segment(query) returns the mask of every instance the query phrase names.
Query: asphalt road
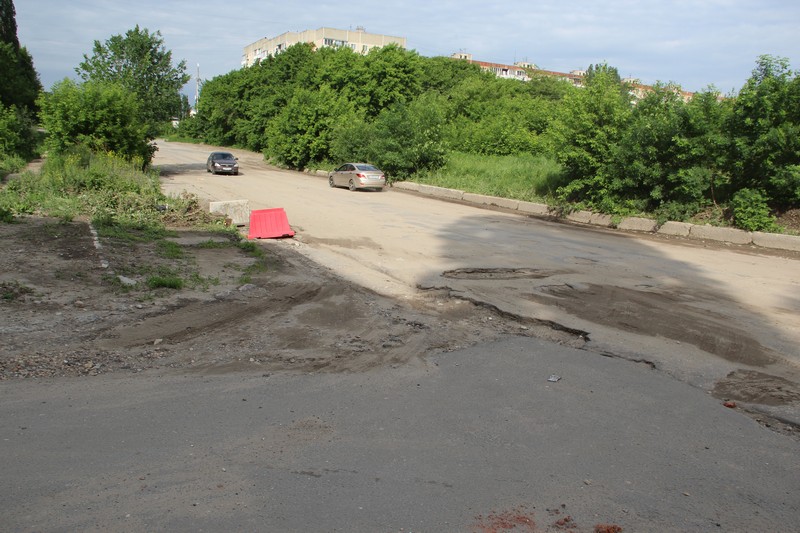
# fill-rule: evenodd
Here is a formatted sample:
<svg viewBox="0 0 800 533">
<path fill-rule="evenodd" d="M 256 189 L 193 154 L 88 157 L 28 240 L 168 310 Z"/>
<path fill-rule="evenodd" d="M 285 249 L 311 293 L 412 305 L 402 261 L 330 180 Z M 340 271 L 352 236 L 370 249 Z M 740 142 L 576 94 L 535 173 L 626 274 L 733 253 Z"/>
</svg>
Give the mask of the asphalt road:
<svg viewBox="0 0 800 533">
<path fill-rule="evenodd" d="M 488 303 L 503 310 L 583 330 L 590 336 L 589 348 L 579 350 L 528 338 L 513 338 L 429 357 L 427 363 L 348 374 L 158 374 L 0 383 L 0 471 L 0 531 L 430 531 L 593 531 L 598 524 L 618 525 L 627 531 L 796 531 L 800 520 L 800 441 L 769 430 L 706 392 L 701 385 L 729 369 L 792 370 L 796 334 L 790 313 L 797 317 L 797 261 L 734 250 L 717 250 L 580 229 L 396 193 L 367 194 L 328 189 L 322 178 L 267 169 L 255 155 L 241 154 L 242 177 L 209 176 L 203 171 L 204 148 L 162 144 L 156 163 L 165 165 L 165 190 L 189 190 L 215 200 L 248 199 L 252 208 L 284 207 L 296 232 L 298 249 L 350 277 L 398 298 L 411 298 L 420 287 L 447 287 L 454 295 Z M 589 288 L 615 306 L 638 290 L 660 295 L 639 303 L 672 301 L 675 308 L 713 316 L 714 328 L 728 321 L 781 361 L 754 366 L 667 337 L 654 339 L 612 321 L 547 302 L 545 287 L 557 287 L 559 300 L 570 300 L 563 287 Z M 731 309 L 716 310 L 709 294 L 717 294 Z M 292 246 L 293 240 L 269 245 Z"/>
<path fill-rule="evenodd" d="M 387 368 L 364 374 L 169 376 L 99 377 L 46 383 L 8 382 L 0 386 L 2 492 L 0 496 L 0 528 L 4 531 L 225 531 L 471 532 L 503 531 L 516 524 L 516 531 L 559 531 L 556 522 L 570 516 L 573 531 L 592 532 L 596 524 L 618 524 L 625 531 L 796 531 L 800 518 L 800 443 L 768 430 L 693 387 L 637 364 L 529 339 L 515 338 L 432 357 L 427 367 Z"/>
</svg>

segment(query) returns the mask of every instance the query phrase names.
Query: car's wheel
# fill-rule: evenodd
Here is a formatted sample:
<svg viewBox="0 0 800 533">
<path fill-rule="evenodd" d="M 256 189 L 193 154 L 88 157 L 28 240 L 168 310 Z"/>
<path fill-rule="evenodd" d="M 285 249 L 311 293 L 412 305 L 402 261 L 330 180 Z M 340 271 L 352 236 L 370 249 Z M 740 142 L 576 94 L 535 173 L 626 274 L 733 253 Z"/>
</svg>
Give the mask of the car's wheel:
<svg viewBox="0 0 800 533">
<path fill-rule="evenodd" d="M 238 171 L 234 171 L 233 174 L 233 175 L 238 176 L 239 174 L 239 172 Z"/>
<path fill-rule="evenodd" d="M 329 187 L 334 188 L 335 186 L 334 180 L 332 176 L 329 176 L 328 183 L 329 183 Z"/>
<path fill-rule="evenodd" d="M 211 172 L 210 168 L 207 167 L 206 169 L 207 173 L 210 173 Z"/>
<path fill-rule="evenodd" d="M 354 191 L 356 190 L 356 186 L 354 182 L 355 181 L 351 179 L 349 182 L 349 189 L 350 191 Z"/>
</svg>

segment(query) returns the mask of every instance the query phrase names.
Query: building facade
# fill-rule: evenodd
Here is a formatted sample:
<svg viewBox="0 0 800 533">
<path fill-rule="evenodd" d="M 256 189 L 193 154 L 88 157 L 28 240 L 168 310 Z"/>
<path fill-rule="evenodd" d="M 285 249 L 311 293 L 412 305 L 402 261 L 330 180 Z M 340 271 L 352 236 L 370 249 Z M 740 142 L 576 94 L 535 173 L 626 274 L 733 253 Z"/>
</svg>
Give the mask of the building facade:
<svg viewBox="0 0 800 533">
<path fill-rule="evenodd" d="M 515 79 L 521 81 L 530 81 L 532 75 L 540 75 L 552 77 L 568 82 L 574 86 L 580 88 L 584 87 L 584 81 L 587 73 L 583 70 L 574 70 L 568 73 L 539 69 L 534 63 L 518 62 L 512 65 L 493 63 L 474 60 L 471 54 L 462 51 L 450 55 L 451 59 L 462 60 L 477 65 L 484 71 L 490 72 L 500 78 Z M 643 98 L 654 90 L 652 86 L 641 84 L 638 79 L 628 78 L 621 80 L 628 85 L 634 103 Z M 690 101 L 695 94 L 675 88 L 673 89 L 685 103 Z"/>
<path fill-rule="evenodd" d="M 358 27 L 354 30 L 343 30 L 323 27 L 315 30 L 308 30 L 297 32 L 287 32 L 273 38 L 264 38 L 244 47 L 242 59 L 242 66 L 248 67 L 265 58 L 279 54 L 291 46 L 300 43 L 311 43 L 318 49 L 324 47 L 348 47 L 358 54 L 366 54 L 372 49 L 394 44 L 406 48 L 406 38 L 402 37 L 369 33 L 362 27 Z"/>
</svg>

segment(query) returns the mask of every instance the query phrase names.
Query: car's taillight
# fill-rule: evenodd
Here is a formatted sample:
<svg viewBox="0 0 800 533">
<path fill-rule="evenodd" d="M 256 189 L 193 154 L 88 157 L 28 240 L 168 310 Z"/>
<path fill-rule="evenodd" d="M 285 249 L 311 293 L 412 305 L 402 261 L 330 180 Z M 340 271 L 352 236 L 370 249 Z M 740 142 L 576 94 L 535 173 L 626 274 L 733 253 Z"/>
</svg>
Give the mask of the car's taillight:
<svg viewBox="0 0 800 533">
<path fill-rule="evenodd" d="M 357 172 L 357 177 L 362 179 L 366 177 L 364 174 L 358 173 Z"/>
</svg>

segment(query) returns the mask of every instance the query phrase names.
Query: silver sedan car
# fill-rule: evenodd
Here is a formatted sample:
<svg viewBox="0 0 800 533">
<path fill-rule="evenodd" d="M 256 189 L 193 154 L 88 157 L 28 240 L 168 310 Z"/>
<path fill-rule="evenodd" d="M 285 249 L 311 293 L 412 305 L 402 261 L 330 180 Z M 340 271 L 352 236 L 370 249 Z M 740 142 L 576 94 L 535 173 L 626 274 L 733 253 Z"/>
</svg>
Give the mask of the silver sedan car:
<svg viewBox="0 0 800 533">
<path fill-rule="evenodd" d="M 383 172 L 374 166 L 366 163 L 346 163 L 329 173 L 328 179 L 330 187 L 347 187 L 352 191 L 360 189 L 371 189 L 382 190 L 386 184 L 386 180 Z"/>
</svg>

